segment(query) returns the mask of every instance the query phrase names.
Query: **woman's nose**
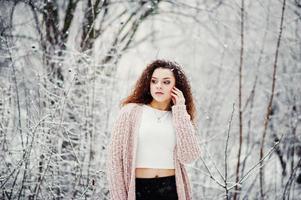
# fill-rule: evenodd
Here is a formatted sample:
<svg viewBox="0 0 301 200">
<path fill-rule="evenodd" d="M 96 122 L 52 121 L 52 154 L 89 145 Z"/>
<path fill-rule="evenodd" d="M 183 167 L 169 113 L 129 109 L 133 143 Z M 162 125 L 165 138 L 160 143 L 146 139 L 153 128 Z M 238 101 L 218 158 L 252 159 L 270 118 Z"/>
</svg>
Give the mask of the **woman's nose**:
<svg viewBox="0 0 301 200">
<path fill-rule="evenodd" d="M 158 87 L 156 88 L 161 88 L 162 85 L 161 82 L 158 82 L 156 86 Z"/>
</svg>

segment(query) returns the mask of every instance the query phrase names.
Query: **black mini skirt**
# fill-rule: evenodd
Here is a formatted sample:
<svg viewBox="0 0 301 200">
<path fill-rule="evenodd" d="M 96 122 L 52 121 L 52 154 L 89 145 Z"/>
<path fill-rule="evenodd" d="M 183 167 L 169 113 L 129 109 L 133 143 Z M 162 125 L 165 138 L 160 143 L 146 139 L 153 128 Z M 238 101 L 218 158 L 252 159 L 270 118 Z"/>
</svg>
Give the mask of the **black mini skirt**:
<svg viewBox="0 0 301 200">
<path fill-rule="evenodd" d="M 171 176 L 162 177 L 150 178 L 140 178 L 136 177 L 135 181 L 136 189 L 136 200 L 178 200 L 176 185 L 175 175 Z"/>
</svg>

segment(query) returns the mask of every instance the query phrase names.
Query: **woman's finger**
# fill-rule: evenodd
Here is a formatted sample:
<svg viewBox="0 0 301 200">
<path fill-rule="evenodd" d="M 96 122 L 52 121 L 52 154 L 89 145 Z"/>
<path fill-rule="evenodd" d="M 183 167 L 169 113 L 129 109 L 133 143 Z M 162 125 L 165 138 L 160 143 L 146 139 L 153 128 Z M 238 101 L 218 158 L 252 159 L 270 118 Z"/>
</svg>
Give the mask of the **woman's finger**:
<svg viewBox="0 0 301 200">
<path fill-rule="evenodd" d="M 178 93 L 174 91 L 172 91 L 173 94 L 178 95 Z"/>
<path fill-rule="evenodd" d="M 175 88 L 174 87 L 172 91 L 177 92 L 177 93 L 181 90 L 178 90 Z"/>
<path fill-rule="evenodd" d="M 178 99 L 178 95 L 174 93 L 171 93 L 171 94 L 174 98 Z"/>
</svg>

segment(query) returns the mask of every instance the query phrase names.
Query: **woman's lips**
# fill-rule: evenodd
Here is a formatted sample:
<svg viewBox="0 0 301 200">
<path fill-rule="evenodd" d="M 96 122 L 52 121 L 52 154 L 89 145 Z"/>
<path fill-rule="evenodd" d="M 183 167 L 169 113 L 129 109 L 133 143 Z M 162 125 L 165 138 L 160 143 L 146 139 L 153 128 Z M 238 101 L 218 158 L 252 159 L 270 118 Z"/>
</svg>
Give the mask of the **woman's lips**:
<svg viewBox="0 0 301 200">
<path fill-rule="evenodd" d="M 163 95 L 163 93 L 161 92 L 157 92 L 154 94 L 159 95 Z"/>
</svg>

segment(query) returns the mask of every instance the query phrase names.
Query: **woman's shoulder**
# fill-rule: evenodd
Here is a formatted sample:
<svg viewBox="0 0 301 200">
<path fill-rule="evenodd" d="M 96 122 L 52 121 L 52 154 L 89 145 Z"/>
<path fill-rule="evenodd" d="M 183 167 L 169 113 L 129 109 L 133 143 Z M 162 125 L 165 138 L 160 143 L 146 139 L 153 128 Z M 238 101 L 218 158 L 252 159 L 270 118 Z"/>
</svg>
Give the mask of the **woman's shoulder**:
<svg viewBox="0 0 301 200">
<path fill-rule="evenodd" d="M 120 110 L 121 113 L 128 113 L 132 111 L 134 107 L 135 108 L 137 106 L 142 105 L 138 103 L 128 103 L 124 105 L 123 105 Z"/>
</svg>

